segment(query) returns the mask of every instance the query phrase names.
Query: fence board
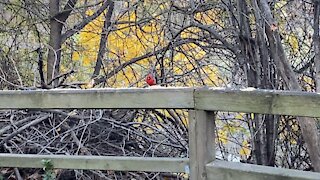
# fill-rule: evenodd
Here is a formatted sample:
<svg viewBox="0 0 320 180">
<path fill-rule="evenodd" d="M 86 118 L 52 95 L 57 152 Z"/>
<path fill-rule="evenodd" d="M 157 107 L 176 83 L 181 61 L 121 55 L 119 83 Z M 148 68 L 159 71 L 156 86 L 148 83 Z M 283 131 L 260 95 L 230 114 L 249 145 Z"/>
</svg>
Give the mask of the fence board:
<svg viewBox="0 0 320 180">
<path fill-rule="evenodd" d="M 320 94 L 314 93 L 248 89 L 242 90 L 236 90 L 205 88 L 163 88 L 159 88 L 101 89 L 79 90 L 62 89 L 52 90 L 10 91 L 0 91 L 0 109 L 33 109 L 76 108 L 112 108 L 116 109 L 123 108 L 159 108 L 196 109 L 189 115 L 194 121 L 190 123 L 191 144 L 190 149 L 193 149 L 190 156 L 198 162 L 190 162 L 191 169 L 195 172 L 200 173 L 201 178 L 216 179 L 239 179 L 247 180 L 260 179 L 264 180 L 289 179 L 319 179 L 319 173 L 305 172 L 300 171 L 237 163 L 217 161 L 206 165 L 206 171 L 199 169 L 201 163 L 206 161 L 205 157 L 211 158 L 210 154 L 206 148 L 212 149 L 212 145 L 208 142 L 207 147 L 204 146 L 208 136 L 205 135 L 211 134 L 207 128 L 212 126 L 201 122 L 196 122 L 200 119 L 207 119 L 207 111 L 228 111 L 271 114 L 278 114 L 302 116 L 320 117 Z M 83 156 L 43 155 L 0 154 L 0 167 L 42 168 L 41 160 L 46 159 L 51 159 L 55 168 L 68 169 L 94 169 L 128 171 L 178 172 L 189 172 L 189 158 L 160 158 L 136 157 Z M 205 131 L 207 134 L 201 133 L 195 131 Z M 200 157 L 196 152 L 200 152 Z"/>
<path fill-rule="evenodd" d="M 320 117 L 320 113 L 319 109 L 320 105 L 320 94 L 315 93 L 299 92 L 280 91 L 270 90 L 257 90 L 253 89 L 235 90 L 209 88 L 204 89 L 196 89 L 194 94 L 195 98 L 195 109 L 210 110 L 228 111 L 241 112 L 256 113 L 271 114 L 275 114 L 290 115 L 301 116 Z"/>
<path fill-rule="evenodd" d="M 44 160 L 50 159 L 54 166 L 54 168 L 61 169 L 77 169 L 106 170 L 129 171 L 138 171 L 161 172 L 184 172 L 188 169 L 188 165 L 189 161 L 188 158 L 165 158 L 143 157 L 128 157 L 96 156 L 84 156 L 50 155 L 24 154 L 0 154 L 0 167 L 36 168 L 43 168 L 41 161 Z"/>
<path fill-rule="evenodd" d="M 214 122 L 215 116 L 213 112 L 207 112 L 200 110 L 189 110 L 189 155 L 191 164 L 190 165 L 190 179 L 201 180 L 206 180 L 205 165 L 215 159 L 215 130 L 214 132 L 215 126 Z"/>
<path fill-rule="evenodd" d="M 320 173 L 309 172 L 289 169 L 278 168 L 248 164 L 231 162 L 221 161 L 216 160 L 206 165 L 207 175 L 208 179 L 213 180 L 271 180 L 320 180 Z"/>
<path fill-rule="evenodd" d="M 15 91 L 0 91 L 0 109 L 13 109 L 22 108 L 34 109 L 72 108 L 112 108 L 116 109 L 123 108 L 176 108 L 183 109 L 194 108 L 193 93 L 193 88 L 163 88 L 136 88 L 124 89 L 118 88 L 92 89 L 84 90 L 68 89 L 46 90 Z"/>
</svg>

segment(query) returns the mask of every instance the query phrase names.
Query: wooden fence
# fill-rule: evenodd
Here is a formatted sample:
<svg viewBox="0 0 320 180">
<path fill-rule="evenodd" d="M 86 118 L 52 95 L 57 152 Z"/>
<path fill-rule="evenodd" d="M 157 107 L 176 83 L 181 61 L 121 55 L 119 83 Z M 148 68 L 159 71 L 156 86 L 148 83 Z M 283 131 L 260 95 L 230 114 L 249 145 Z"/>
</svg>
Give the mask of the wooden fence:
<svg viewBox="0 0 320 180">
<path fill-rule="evenodd" d="M 300 116 L 320 117 L 320 94 L 312 93 L 280 91 L 247 89 L 241 90 L 234 90 L 211 88 L 148 88 L 143 89 L 139 88 L 132 88 L 128 89 L 105 89 L 71 90 L 67 89 L 51 90 L 13 91 L 0 91 L 0 109 L 43 109 L 84 108 L 88 109 L 107 108 L 116 109 L 123 108 L 146 109 L 154 108 L 161 109 L 189 109 L 189 158 L 128 157 L 100 156 L 43 155 L 19 154 L 10 154 L 0 153 L 0 167 L 43 168 L 42 160 L 46 159 L 50 159 L 55 168 L 68 169 L 90 169 L 132 171 L 169 172 L 182 172 L 190 174 L 190 179 L 199 180 L 204 179 L 223 180 L 221 179 L 231 180 L 235 179 L 240 180 L 263 180 L 288 179 L 292 180 L 305 179 L 320 179 L 320 173 L 306 172 L 301 171 L 222 161 L 215 160 L 214 118 L 214 111 L 228 111 L 254 113 L 277 114 Z"/>
</svg>

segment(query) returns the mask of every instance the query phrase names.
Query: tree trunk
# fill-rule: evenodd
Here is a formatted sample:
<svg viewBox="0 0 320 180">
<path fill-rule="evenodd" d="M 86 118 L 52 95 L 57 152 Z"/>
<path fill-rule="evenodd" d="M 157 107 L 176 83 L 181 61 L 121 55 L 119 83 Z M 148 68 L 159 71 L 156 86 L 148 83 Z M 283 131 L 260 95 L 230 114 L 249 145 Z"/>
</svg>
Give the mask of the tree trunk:
<svg viewBox="0 0 320 180">
<path fill-rule="evenodd" d="M 261 0 L 260 5 L 262 13 L 265 15 L 266 22 L 266 32 L 267 36 L 270 46 L 270 50 L 273 55 L 275 63 L 276 63 L 278 72 L 281 76 L 289 90 L 301 91 L 302 90 L 294 73 L 286 57 L 283 47 L 281 43 L 280 35 L 275 27 L 277 27 L 277 24 L 273 18 L 270 8 L 266 0 Z M 311 118 L 302 117 L 298 117 L 297 119 L 301 129 L 303 138 L 304 138 L 311 161 L 315 171 L 320 172 L 320 141 L 316 123 L 315 119 Z"/>
<path fill-rule="evenodd" d="M 115 2 L 111 1 L 107 12 L 105 15 L 104 25 L 102 31 L 102 32 L 100 40 L 99 50 L 97 58 L 96 63 L 92 77 L 92 79 L 95 79 L 100 73 L 101 68 L 102 68 L 104 56 L 106 52 L 106 45 L 108 37 L 110 25 L 111 25 L 111 18 L 113 13 L 114 7 L 114 3 Z"/>
<path fill-rule="evenodd" d="M 238 59 L 244 59 L 242 66 L 243 71 L 246 72 L 247 78 L 247 86 L 265 89 L 273 89 L 277 87 L 273 85 L 275 77 L 270 72 L 272 71 L 272 67 L 270 64 L 267 44 L 264 38 L 264 30 L 262 29 L 264 22 L 261 18 L 260 13 L 257 13 L 258 7 L 254 0 L 252 3 L 255 10 L 256 22 L 256 26 L 257 30 L 255 31 L 250 28 L 250 24 L 248 16 L 249 12 L 247 3 L 244 1 L 238 1 L 237 5 L 239 12 L 239 27 L 240 31 L 239 38 L 239 43 L 241 51 L 239 55 Z M 275 162 L 275 142 L 277 131 L 277 118 L 271 115 L 263 115 L 255 114 L 253 120 L 252 128 L 254 136 L 252 137 L 253 143 L 253 156 L 257 164 L 263 165 L 274 166 Z M 252 32 L 256 33 L 254 38 Z"/>
<path fill-rule="evenodd" d="M 50 34 L 49 47 L 50 45 L 47 63 L 47 82 L 51 81 L 53 78 L 59 74 L 59 69 L 61 54 L 61 40 L 62 23 L 58 21 L 59 20 L 54 17 L 59 13 L 60 0 L 50 0 L 49 8 L 50 12 Z M 57 85 L 55 81 L 54 86 Z"/>
<path fill-rule="evenodd" d="M 319 28 L 319 20 L 320 6 L 319 1 L 314 1 L 314 23 L 313 30 L 314 28 L 313 40 L 313 44 L 315 55 L 314 60 L 315 58 L 314 64 L 315 62 L 315 76 L 316 88 L 316 92 L 320 93 L 320 45 Z"/>
<path fill-rule="evenodd" d="M 261 80 L 260 81 L 259 87 L 265 89 L 276 89 L 278 88 L 275 83 L 277 76 L 273 74 L 274 69 L 272 59 L 270 58 L 266 40 L 264 37 L 265 32 L 263 26 L 264 28 L 264 20 L 261 16 L 259 8 L 256 0 L 252 0 L 251 3 L 254 10 L 253 12 L 255 17 L 256 25 L 256 40 L 259 51 L 261 68 L 260 75 Z M 277 137 L 279 116 L 269 115 L 264 116 L 266 143 L 265 147 L 266 149 L 266 154 L 265 165 L 271 166 L 275 166 L 275 142 Z"/>
<path fill-rule="evenodd" d="M 62 12 L 61 13 L 59 9 L 60 5 L 60 0 L 50 0 L 49 6 L 50 16 L 50 31 L 49 50 L 47 64 L 47 82 L 51 81 L 53 79 L 59 75 L 60 67 L 61 56 L 62 36 L 62 31 L 63 25 L 66 21 L 72 11 L 74 7 L 77 2 L 77 0 L 69 0 L 65 6 Z M 57 79 L 53 82 L 53 86 L 55 87 L 59 84 L 59 79 Z"/>
</svg>

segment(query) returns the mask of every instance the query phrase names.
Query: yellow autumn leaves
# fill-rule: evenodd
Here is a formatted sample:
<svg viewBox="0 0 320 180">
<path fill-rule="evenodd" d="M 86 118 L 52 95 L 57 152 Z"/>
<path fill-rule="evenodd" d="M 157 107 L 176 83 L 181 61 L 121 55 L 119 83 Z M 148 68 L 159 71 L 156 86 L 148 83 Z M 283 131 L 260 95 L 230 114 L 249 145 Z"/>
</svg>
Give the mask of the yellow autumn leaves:
<svg viewBox="0 0 320 180">
<path fill-rule="evenodd" d="M 107 40 L 107 52 L 104 58 L 104 71 L 109 72 L 122 64 L 130 61 L 133 59 L 166 47 L 169 43 L 164 33 L 164 29 L 160 21 L 159 16 L 147 22 L 140 23 L 138 18 L 135 13 L 132 13 L 113 19 L 118 24 L 113 27 L 114 29 L 108 33 Z M 90 73 L 92 73 L 98 54 L 101 35 L 104 19 L 105 18 L 101 15 L 86 26 L 84 28 L 76 37 L 76 49 L 72 54 L 72 60 L 78 62 L 87 71 L 84 73 L 88 74 L 87 80 L 90 81 Z M 182 76 L 187 72 L 192 71 L 196 66 L 194 61 L 204 58 L 206 54 L 200 47 L 193 43 L 186 43 L 179 47 L 173 55 L 169 57 L 164 56 L 165 68 L 173 61 L 174 65 L 172 70 L 173 74 Z M 155 56 L 149 56 L 136 62 L 128 68 L 124 68 L 121 72 L 116 74 L 108 80 L 112 83 L 112 87 L 121 87 L 130 85 L 131 83 L 135 83 L 139 87 L 143 86 L 144 84 L 141 80 L 148 71 L 154 67 L 157 60 Z M 203 78 L 206 84 L 213 85 L 216 80 L 218 81 L 218 71 L 216 67 L 210 65 L 202 69 Z M 195 28 L 190 28 L 180 34 L 180 38 L 197 38 L 197 33 L 199 30 Z M 186 84 L 192 86 L 197 84 L 197 80 L 188 78 Z M 87 11 L 87 15 L 92 15 L 93 11 Z"/>
</svg>

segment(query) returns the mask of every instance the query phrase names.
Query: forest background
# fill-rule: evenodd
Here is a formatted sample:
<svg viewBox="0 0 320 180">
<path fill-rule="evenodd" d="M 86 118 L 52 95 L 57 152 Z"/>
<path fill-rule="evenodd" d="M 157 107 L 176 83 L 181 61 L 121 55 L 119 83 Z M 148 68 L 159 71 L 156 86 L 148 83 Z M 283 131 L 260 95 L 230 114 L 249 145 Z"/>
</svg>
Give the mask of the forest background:
<svg viewBox="0 0 320 180">
<path fill-rule="evenodd" d="M 76 88 L 80 89 L 114 87 L 146 87 L 145 77 L 150 73 L 156 76 L 160 86 L 180 86 L 195 87 L 202 86 L 236 88 L 252 87 L 262 89 L 267 89 L 320 92 L 320 76 L 319 0 L 276 0 L 272 1 L 260 0 L 235 1 L 231 0 L 89 0 L 1 0 L 0 7 L 0 89 L 25 90 L 63 88 Z M 0 134 L 0 152 L 25 153 L 150 156 L 188 157 L 188 127 L 187 112 L 183 110 L 100 110 L 31 110 L 0 110 L 1 123 Z M 320 171 L 320 152 L 319 121 L 311 118 L 271 115 L 219 112 L 216 119 L 218 143 L 217 157 L 225 160 L 304 170 Z M 56 170 L 53 175 L 57 177 L 96 178 L 113 179 L 109 177 L 128 178 L 159 178 L 170 175 L 163 173 L 126 172 L 67 170 Z M 0 173 L 5 177 L 39 178 L 43 172 L 39 170 L 24 170 L 3 168 Z M 17 130 L 28 124 L 32 124 L 18 134 Z M 184 174 L 173 174 L 183 179 Z"/>
</svg>

